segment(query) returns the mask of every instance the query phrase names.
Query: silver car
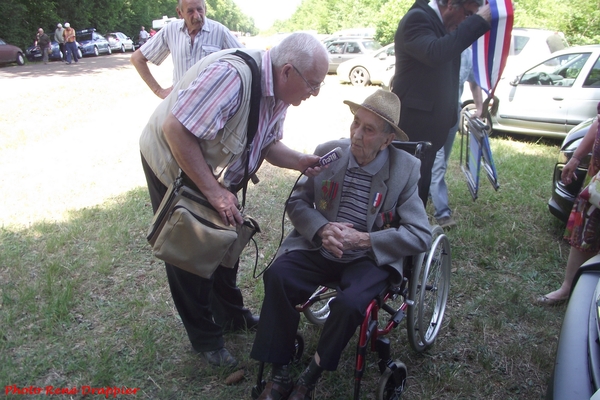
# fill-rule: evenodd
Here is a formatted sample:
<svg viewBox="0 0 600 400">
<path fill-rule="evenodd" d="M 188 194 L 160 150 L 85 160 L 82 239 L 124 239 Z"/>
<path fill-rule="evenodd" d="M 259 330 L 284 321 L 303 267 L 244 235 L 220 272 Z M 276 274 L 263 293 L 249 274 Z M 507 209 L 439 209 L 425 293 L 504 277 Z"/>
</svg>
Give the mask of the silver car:
<svg viewBox="0 0 600 400">
<path fill-rule="evenodd" d="M 105 36 L 109 43 L 112 51 L 119 51 L 124 54 L 127 50 L 134 52 L 135 48 L 134 43 L 131 38 L 127 36 L 121 32 L 115 32 L 113 33 L 107 33 Z"/>
<path fill-rule="evenodd" d="M 329 54 L 329 73 L 335 73 L 339 65 L 346 60 L 358 57 L 376 51 L 382 47 L 378 42 L 368 38 L 356 38 L 340 39 L 332 42 L 326 47 Z"/>
<path fill-rule="evenodd" d="M 573 127 L 597 114 L 597 106 L 600 99 L 600 44 L 568 48 L 551 54 L 547 59 L 513 78 L 507 77 L 499 82 L 495 92 L 498 109 L 496 115 L 492 115 L 492 126 L 494 131 L 503 131 L 528 135 L 564 138 Z"/>
</svg>

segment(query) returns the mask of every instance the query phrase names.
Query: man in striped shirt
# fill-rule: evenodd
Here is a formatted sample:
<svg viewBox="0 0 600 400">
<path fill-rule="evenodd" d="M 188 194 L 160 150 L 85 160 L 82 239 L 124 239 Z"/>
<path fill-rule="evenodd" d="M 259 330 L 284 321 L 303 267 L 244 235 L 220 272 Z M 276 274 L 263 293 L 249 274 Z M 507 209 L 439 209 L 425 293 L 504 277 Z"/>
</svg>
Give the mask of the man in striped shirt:
<svg viewBox="0 0 600 400">
<path fill-rule="evenodd" d="M 247 121 L 250 105 L 248 94 L 252 76 L 246 64 L 230 50 L 223 50 L 206 58 L 193 66 L 175 86 L 173 91 L 156 109 L 145 128 L 140 139 L 142 160 L 154 213 L 181 168 L 221 216 L 225 224 L 240 225 L 243 221 L 236 192 L 244 176 Z M 302 101 L 318 94 L 328 70 L 328 53 L 318 38 L 306 33 L 294 33 L 267 52 L 256 50 L 242 50 L 256 60 L 260 73 L 260 107 L 257 131 L 252 143 L 249 161 L 249 177 L 258 169 L 263 159 L 276 166 L 301 171 L 316 172 L 319 156 L 300 153 L 289 148 L 281 142 L 284 119 L 289 105 L 299 105 Z M 236 283 L 237 264 L 233 269 L 219 266 L 209 280 L 166 263 L 166 270 L 173 299 L 193 348 L 203 356 L 211 365 L 233 367 L 238 363 L 224 346 L 223 330 L 251 328 L 259 322 L 243 304 L 242 294 Z"/>
<path fill-rule="evenodd" d="M 350 138 L 329 142 L 318 146 L 315 153 L 321 156 L 339 146 L 340 158 L 314 177 L 302 177 L 288 201 L 287 213 L 295 228 L 281 245 L 274 263 L 264 274 L 265 294 L 261 310 L 261 317 L 251 355 L 255 360 L 272 363 L 271 380 L 257 400 L 279 399 L 308 400 L 323 370 L 333 371 L 337 368 L 341 353 L 362 321 L 368 303 L 386 287 L 389 276 L 399 282 L 403 271 L 404 258 L 426 251 L 431 241 L 430 224 L 417 190 L 420 164 L 418 159 L 391 145 L 393 140 L 409 140 L 399 127 L 400 101 L 394 93 L 380 89 L 359 104 L 346 101 L 355 117 L 350 127 Z M 316 352 L 310 364 L 294 385 L 289 366 L 300 316 L 294 306 L 304 303 L 318 286 L 336 281 L 337 296 L 329 303 L 330 313 L 322 330 Z"/>
<path fill-rule="evenodd" d="M 180 19 L 167 24 L 134 53 L 131 57 L 131 61 L 142 78 L 153 92 L 162 99 L 166 98 L 171 91 L 173 87 L 162 88 L 152 74 L 147 64 L 149 61 L 159 66 L 171 53 L 174 67 L 173 76 L 173 85 L 177 83 L 190 67 L 204 57 L 219 50 L 233 48 L 239 48 L 244 47 L 231 32 L 223 25 L 205 17 L 206 5 L 205 0 L 178 0 L 177 13 Z"/>
</svg>

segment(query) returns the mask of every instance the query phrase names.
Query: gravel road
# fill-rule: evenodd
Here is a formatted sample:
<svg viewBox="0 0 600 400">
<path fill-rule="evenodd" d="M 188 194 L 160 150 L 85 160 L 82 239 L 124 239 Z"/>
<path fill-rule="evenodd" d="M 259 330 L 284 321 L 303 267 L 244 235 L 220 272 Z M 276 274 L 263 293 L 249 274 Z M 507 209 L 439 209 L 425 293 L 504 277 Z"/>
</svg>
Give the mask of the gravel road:
<svg viewBox="0 0 600 400">
<path fill-rule="evenodd" d="M 0 198 L 0 225 L 28 225 L 44 219 L 52 221 L 69 218 L 69 211 L 102 203 L 110 198 L 145 184 L 140 162 L 138 142 L 139 136 L 150 115 L 161 100 L 150 92 L 129 61 L 131 53 L 81 59 L 79 64 L 68 65 L 60 62 L 26 64 L 0 67 L 0 85 L 3 94 L 0 103 L 0 189 L 4 195 Z M 348 136 L 352 117 L 347 106 L 341 102 L 346 99 L 359 102 L 374 91 L 376 87 L 360 88 L 339 84 L 336 75 L 329 75 L 318 97 L 309 99 L 298 107 L 290 107 L 284 128 L 284 143 L 300 151 L 312 152 L 317 144 L 332 139 Z M 160 66 L 150 65 L 154 75 L 164 87 L 171 83 L 172 65 L 170 57 Z"/>
</svg>

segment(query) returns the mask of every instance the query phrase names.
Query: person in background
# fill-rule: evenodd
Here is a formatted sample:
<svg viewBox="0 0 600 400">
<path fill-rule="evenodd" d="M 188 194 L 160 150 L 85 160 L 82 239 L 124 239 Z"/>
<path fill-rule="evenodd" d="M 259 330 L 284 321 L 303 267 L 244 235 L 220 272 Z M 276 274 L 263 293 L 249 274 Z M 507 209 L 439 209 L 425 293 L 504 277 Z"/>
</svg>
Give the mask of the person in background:
<svg viewBox="0 0 600 400">
<path fill-rule="evenodd" d="M 140 29 L 138 40 L 139 38 L 139 45 L 141 46 L 146 43 L 147 39 L 148 41 L 149 35 L 147 31 L 146 31 L 144 26 L 141 26 L 141 31 Z"/>
<path fill-rule="evenodd" d="M 58 43 L 59 47 L 59 49 L 64 59 L 65 57 L 66 59 L 66 54 L 65 41 L 64 34 L 63 36 L 64 29 L 61 23 L 58 23 L 54 33 L 54 38 L 57 43 Z"/>
<path fill-rule="evenodd" d="M 44 64 L 47 64 L 49 56 L 50 39 L 47 34 L 45 34 L 43 29 L 39 27 L 34 45 L 39 47 L 42 57 Z"/>
<path fill-rule="evenodd" d="M 328 70 L 328 54 L 322 43 L 312 35 L 305 33 L 293 33 L 269 51 L 243 50 L 257 61 L 261 78 L 261 91 L 257 130 L 249 157 L 244 150 L 246 143 L 247 117 L 250 107 L 249 87 L 252 76 L 246 63 L 232 53 L 236 50 L 223 50 L 210 59 L 204 59 L 192 66 L 176 85 L 174 90 L 158 107 L 151 117 L 140 138 L 142 162 L 154 213 L 160 204 L 169 186 L 178 175 L 180 168 L 212 205 L 226 224 L 240 225 L 243 221 L 236 193 L 245 176 L 246 161 L 250 162 L 248 177 L 253 175 L 264 159 L 273 165 L 298 171 L 317 170 L 319 157 L 294 151 L 282 143 L 284 121 L 289 104 L 297 106 L 312 96 L 317 96 Z M 239 262 L 232 268 L 218 267 L 210 279 L 205 279 L 170 264 L 165 267 L 173 300 L 194 349 L 212 366 L 234 367 L 238 362 L 224 346 L 223 332 L 255 328 L 259 321 L 244 305 L 242 294 L 236 283 Z"/>
<path fill-rule="evenodd" d="M 64 26 L 65 28 L 63 34 L 65 40 L 65 44 L 67 57 L 67 64 L 71 64 L 72 60 L 77 63 L 79 59 L 76 38 L 76 33 L 74 29 L 70 25 L 67 21 Z"/>
<path fill-rule="evenodd" d="M 469 47 L 461 53 L 461 60 L 459 76 L 458 96 L 457 123 L 450 129 L 446 142 L 442 148 L 436 152 L 436 156 L 432 170 L 432 175 L 430 189 L 430 194 L 435 211 L 434 216 L 438 225 L 444 228 L 450 228 L 457 225 L 452 216 L 452 211 L 449 205 L 448 189 L 445 180 L 445 176 L 454 141 L 459 125 L 461 109 L 461 99 L 465 82 L 468 82 L 476 109 L 476 116 L 482 116 L 483 101 L 482 92 L 475 79 L 473 72 L 472 49 Z"/>
<path fill-rule="evenodd" d="M 412 141 L 427 141 L 432 143 L 432 148 L 421 156 L 421 176 L 419 184 L 419 195 L 425 205 L 428 201 L 432 170 L 437 151 L 444 146 L 451 127 L 455 124 L 457 119 L 456 106 L 458 102 L 458 85 L 461 53 L 482 35 L 490 29 L 491 13 L 489 4 L 483 5 L 483 0 L 432 0 L 428 2 L 424 0 L 417 0 L 401 20 L 395 35 L 395 47 L 396 67 L 392 91 L 399 97 L 402 103 L 400 126 Z"/>
<path fill-rule="evenodd" d="M 322 156 L 336 147 L 341 147 L 341 157 L 315 177 L 302 177 L 290 197 L 286 211 L 295 229 L 283 241 L 273 265 L 264 273 L 264 298 L 261 310 L 261 317 L 251 355 L 256 360 L 272 363 L 271 379 L 257 400 L 281 399 L 310 400 L 322 371 L 336 371 L 342 351 L 364 318 L 366 307 L 388 284 L 388 277 L 401 282 L 405 257 L 426 251 L 431 241 L 431 231 L 426 212 L 417 192 L 420 163 L 418 159 L 391 145 L 394 140 L 407 141 L 407 136 L 398 126 L 400 102 L 395 94 L 380 88 L 360 104 L 345 100 L 355 118 L 350 126 L 350 138 L 329 142 L 317 147 L 315 154 Z M 329 303 L 330 313 L 323 327 L 315 353 L 309 365 L 294 385 L 289 367 L 300 316 L 295 306 L 304 302 L 319 286 L 334 281 L 339 283 L 336 297 Z"/>
<path fill-rule="evenodd" d="M 131 61 L 142 78 L 155 95 L 163 99 L 171 92 L 173 86 L 162 88 L 149 70 L 148 61 L 159 65 L 171 54 L 174 67 L 172 85 L 176 84 L 190 67 L 207 55 L 223 49 L 244 47 L 232 33 L 223 25 L 205 17 L 206 5 L 205 0 L 178 0 L 177 13 L 181 19 L 169 23 L 156 33 L 147 44 L 137 50 L 131 57 Z"/>
<path fill-rule="evenodd" d="M 156 34 L 156 31 L 153 29 L 151 29 L 149 33 L 151 38 L 152 37 Z"/>
<path fill-rule="evenodd" d="M 569 299 L 573 280 L 579 267 L 592 257 L 600 252 L 600 209 L 594 208 L 590 202 L 579 195 L 575 200 L 566 227 L 564 238 L 571 246 L 567 262 L 564 279 L 559 289 L 539 297 L 536 302 L 541 305 L 550 306 L 561 304 Z M 562 170 L 561 179 L 566 186 L 576 179 L 575 172 L 581 160 L 591 152 L 592 156 L 584 183 L 583 181 L 582 189 L 586 187 L 592 177 L 600 171 L 600 102 L 598 108 L 598 115 L 575 151 Z"/>
</svg>

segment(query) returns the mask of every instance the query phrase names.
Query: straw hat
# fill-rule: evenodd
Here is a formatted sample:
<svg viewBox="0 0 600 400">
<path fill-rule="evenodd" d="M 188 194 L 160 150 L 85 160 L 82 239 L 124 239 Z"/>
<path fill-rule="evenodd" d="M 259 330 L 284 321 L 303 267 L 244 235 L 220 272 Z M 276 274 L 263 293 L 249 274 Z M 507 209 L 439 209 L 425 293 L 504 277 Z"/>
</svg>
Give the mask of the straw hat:
<svg viewBox="0 0 600 400">
<path fill-rule="evenodd" d="M 348 100 L 343 101 L 349 106 L 353 115 L 358 108 L 363 108 L 373 113 L 387 122 L 394 128 L 397 139 L 401 141 L 408 141 L 409 139 L 407 135 L 398 127 L 400 116 L 401 104 L 399 98 L 393 93 L 379 88 L 376 92 L 366 98 L 362 104 L 358 104 Z"/>
</svg>

